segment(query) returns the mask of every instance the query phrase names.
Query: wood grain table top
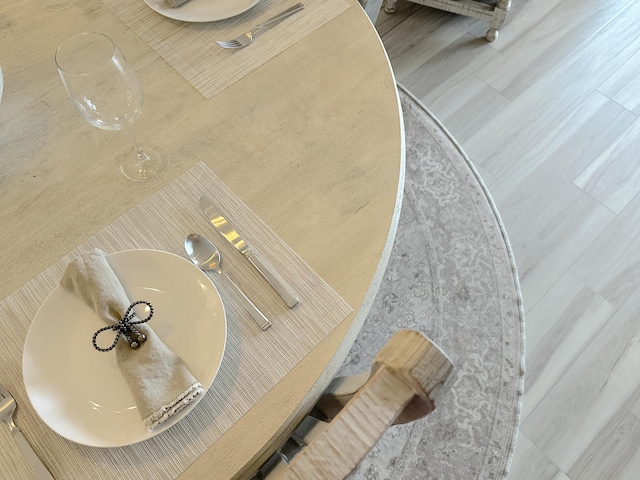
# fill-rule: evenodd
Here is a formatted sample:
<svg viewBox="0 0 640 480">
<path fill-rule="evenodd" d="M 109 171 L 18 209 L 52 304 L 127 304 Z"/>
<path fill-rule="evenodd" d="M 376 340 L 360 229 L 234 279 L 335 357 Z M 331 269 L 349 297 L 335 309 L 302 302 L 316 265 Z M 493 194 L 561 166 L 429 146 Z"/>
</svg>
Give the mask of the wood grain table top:
<svg viewBox="0 0 640 480">
<path fill-rule="evenodd" d="M 394 76 L 379 37 L 357 1 L 348 0 L 348 9 L 208 100 L 99 0 L 80 0 L 66 11 L 47 11 L 36 1 L 6 0 L 0 7 L 0 63 L 4 77 L 4 93 L 0 106 L 0 298 L 4 298 L 102 228 L 200 161 L 206 164 L 220 178 L 354 309 L 353 313 L 179 478 L 225 478 L 246 476 L 267 457 L 309 409 L 339 367 L 361 326 L 384 271 L 397 226 L 404 173 L 404 132 Z M 103 131 L 90 126 L 75 111 L 58 76 L 54 60 L 56 46 L 68 36 L 84 31 L 99 31 L 111 36 L 140 76 L 146 103 L 136 129 L 142 140 L 162 145 L 170 155 L 170 166 L 163 176 L 147 183 L 132 183 L 121 174 L 115 157 L 129 146 L 125 133 Z"/>
</svg>

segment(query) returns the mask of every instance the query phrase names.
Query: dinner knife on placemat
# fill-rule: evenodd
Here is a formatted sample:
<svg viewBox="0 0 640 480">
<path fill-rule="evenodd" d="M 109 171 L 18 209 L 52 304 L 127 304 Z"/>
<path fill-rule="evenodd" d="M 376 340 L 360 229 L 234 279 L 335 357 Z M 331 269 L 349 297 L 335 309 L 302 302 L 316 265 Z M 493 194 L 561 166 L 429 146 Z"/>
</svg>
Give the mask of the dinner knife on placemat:
<svg viewBox="0 0 640 480">
<path fill-rule="evenodd" d="M 219 211 L 208 197 L 202 196 L 200 199 L 200 207 L 217 231 L 235 248 L 244 255 L 278 293 L 282 298 L 288 307 L 291 308 L 298 304 L 299 300 L 281 278 L 273 272 L 273 269 L 260 258 L 245 241 L 235 229 Z"/>
</svg>

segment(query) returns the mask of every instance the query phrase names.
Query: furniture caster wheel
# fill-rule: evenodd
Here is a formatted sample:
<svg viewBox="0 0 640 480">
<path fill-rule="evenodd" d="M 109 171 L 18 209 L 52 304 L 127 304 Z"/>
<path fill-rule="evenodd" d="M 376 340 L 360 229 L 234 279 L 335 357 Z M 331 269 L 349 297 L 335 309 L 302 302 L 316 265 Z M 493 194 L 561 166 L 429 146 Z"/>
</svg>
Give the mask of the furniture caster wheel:
<svg viewBox="0 0 640 480">
<path fill-rule="evenodd" d="M 384 5 L 384 11 L 388 14 L 392 14 L 396 12 L 397 8 L 397 0 L 385 0 Z"/>
<path fill-rule="evenodd" d="M 489 28 L 491 29 L 488 29 L 485 35 L 485 37 L 488 42 L 492 42 L 498 38 L 499 34 L 499 30 L 498 30 L 494 28 Z"/>
</svg>

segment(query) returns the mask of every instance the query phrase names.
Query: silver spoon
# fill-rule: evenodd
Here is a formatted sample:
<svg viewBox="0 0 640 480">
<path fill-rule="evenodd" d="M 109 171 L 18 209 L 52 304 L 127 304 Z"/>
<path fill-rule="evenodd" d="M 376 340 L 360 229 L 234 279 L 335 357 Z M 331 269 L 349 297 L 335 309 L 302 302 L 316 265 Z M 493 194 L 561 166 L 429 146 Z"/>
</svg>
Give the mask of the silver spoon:
<svg viewBox="0 0 640 480">
<path fill-rule="evenodd" d="M 273 324 L 264 315 L 247 297 L 242 291 L 222 269 L 221 266 L 222 259 L 218 250 L 212 242 L 206 238 L 196 234 L 188 234 L 184 242 L 185 249 L 191 261 L 199 268 L 206 271 L 216 271 L 228 284 L 238 298 L 242 301 L 243 305 L 263 331 L 267 329 Z"/>
</svg>

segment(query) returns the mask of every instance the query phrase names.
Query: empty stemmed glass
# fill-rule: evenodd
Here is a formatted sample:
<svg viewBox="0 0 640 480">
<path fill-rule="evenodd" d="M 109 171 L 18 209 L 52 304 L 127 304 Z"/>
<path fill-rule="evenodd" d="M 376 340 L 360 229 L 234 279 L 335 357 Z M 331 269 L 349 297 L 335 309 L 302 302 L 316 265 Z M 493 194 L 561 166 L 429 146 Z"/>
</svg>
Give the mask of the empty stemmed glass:
<svg viewBox="0 0 640 480">
<path fill-rule="evenodd" d="M 128 133 L 135 151 L 127 155 L 121 161 L 121 171 L 131 180 L 142 182 L 154 178 L 167 167 L 167 158 L 162 148 L 148 146 L 142 147 L 138 142 L 133 130 L 133 124 L 141 114 L 143 103 L 143 93 L 141 83 L 121 52 L 109 37 L 100 33 L 82 33 L 71 37 L 59 45 L 55 58 L 60 76 L 72 102 L 85 120 L 96 127 L 107 130 L 123 130 Z"/>
</svg>

